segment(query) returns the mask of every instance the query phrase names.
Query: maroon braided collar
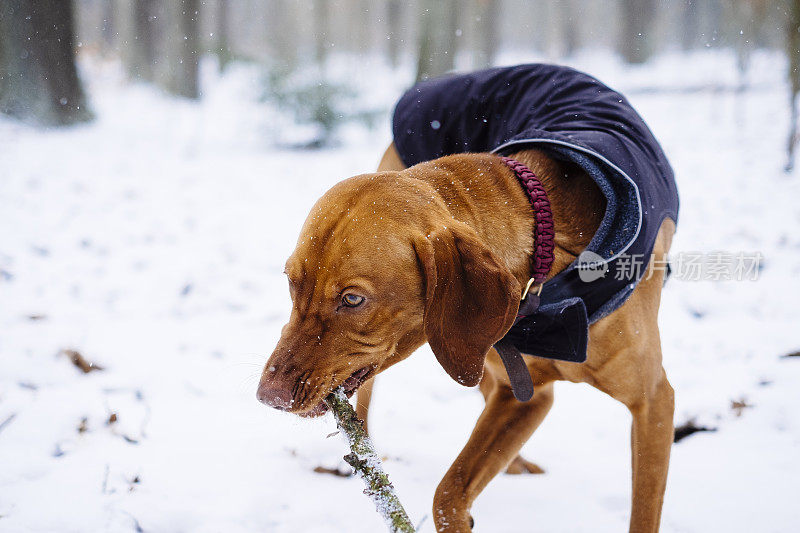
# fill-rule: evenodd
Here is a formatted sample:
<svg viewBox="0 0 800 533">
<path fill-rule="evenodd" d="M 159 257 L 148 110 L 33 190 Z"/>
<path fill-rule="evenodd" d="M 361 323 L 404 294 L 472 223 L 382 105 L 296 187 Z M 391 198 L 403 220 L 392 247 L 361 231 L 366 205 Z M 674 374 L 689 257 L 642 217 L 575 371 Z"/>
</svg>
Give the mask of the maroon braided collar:
<svg viewBox="0 0 800 533">
<path fill-rule="evenodd" d="M 550 203 L 545 190 L 537 177 L 527 166 L 511 158 L 501 157 L 502 161 L 512 170 L 528 194 L 535 215 L 534 242 L 532 265 L 532 277 L 525 288 L 514 325 L 524 318 L 533 314 L 539 307 L 541 287 L 551 268 L 554 258 L 554 225 Z M 526 402 L 533 396 L 534 390 L 532 378 L 519 350 L 510 340 L 505 337 L 494 344 L 508 374 L 514 396 L 521 402 Z M 538 285 L 538 290 L 530 291 L 532 284 Z"/>
<path fill-rule="evenodd" d="M 528 194 L 535 216 L 534 242 L 532 266 L 532 281 L 537 285 L 543 283 L 551 268 L 554 258 L 554 223 L 550 203 L 546 192 L 540 181 L 527 166 L 513 159 L 506 157 L 501 157 L 502 161 L 512 170 Z"/>
</svg>

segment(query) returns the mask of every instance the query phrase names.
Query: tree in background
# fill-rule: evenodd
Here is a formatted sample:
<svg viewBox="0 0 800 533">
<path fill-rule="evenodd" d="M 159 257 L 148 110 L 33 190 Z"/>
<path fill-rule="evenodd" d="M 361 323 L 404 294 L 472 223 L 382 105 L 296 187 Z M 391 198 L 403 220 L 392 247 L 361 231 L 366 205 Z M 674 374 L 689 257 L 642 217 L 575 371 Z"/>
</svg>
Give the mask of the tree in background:
<svg viewBox="0 0 800 533">
<path fill-rule="evenodd" d="M 314 0 L 313 7 L 313 17 L 315 33 L 315 60 L 319 65 L 324 66 L 330 46 L 330 13 L 328 0 Z"/>
<path fill-rule="evenodd" d="M 730 43 L 735 51 L 739 76 L 738 92 L 745 91 L 747 83 L 747 76 L 753 51 L 762 40 L 762 34 L 766 24 L 766 17 L 769 6 L 769 0 L 724 0 L 723 5 L 724 20 L 728 36 L 726 44 Z"/>
<path fill-rule="evenodd" d="M 651 56 L 654 43 L 651 34 L 657 6 L 655 0 L 622 0 L 621 4 L 622 14 L 622 25 L 619 43 L 619 52 L 628 63 L 643 63 Z"/>
<path fill-rule="evenodd" d="M 387 25 L 388 56 L 390 64 L 394 68 L 399 67 L 402 34 L 401 29 L 401 25 L 403 21 L 403 12 L 404 2 L 401 0 L 387 0 L 387 11 L 386 15 Z"/>
<path fill-rule="evenodd" d="M 157 48 L 158 29 L 157 24 L 159 17 L 159 7 L 156 0 L 135 0 L 129 4 L 132 11 L 134 33 L 129 44 L 130 51 L 127 63 L 127 69 L 132 78 L 154 81 L 155 77 L 155 67 L 158 59 Z"/>
<path fill-rule="evenodd" d="M 476 12 L 475 17 L 478 27 L 476 42 L 474 46 L 473 59 L 473 63 L 476 68 L 485 68 L 494 64 L 494 60 L 497 53 L 498 37 L 498 29 L 500 18 L 501 2 L 497 0 L 476 0 Z"/>
<path fill-rule="evenodd" d="M 71 0 L 0 0 L 0 112 L 31 122 L 44 125 L 65 125 L 88 120 L 93 116 L 87 108 L 83 89 L 77 73 L 73 43 L 73 8 Z"/>
<path fill-rule="evenodd" d="M 314 0 L 306 2 L 297 0 L 0 0 L 0 104 L 4 113 L 39 117 L 37 121 L 59 123 L 88 115 L 74 68 L 72 42 L 83 41 L 83 52 L 99 51 L 103 58 L 118 57 L 131 78 L 152 83 L 172 93 L 193 98 L 199 97 L 199 62 L 202 51 L 214 53 L 222 69 L 232 57 L 291 71 L 328 63 L 334 53 L 343 58 L 339 68 L 359 70 L 364 64 L 353 58 L 382 56 L 395 67 L 407 58 L 417 57 L 417 79 L 440 75 L 454 68 L 458 51 L 476 68 L 491 66 L 500 50 L 515 51 L 523 61 L 526 52 L 536 57 L 549 50 L 555 62 L 582 48 L 615 48 L 629 63 L 640 63 L 662 50 L 683 46 L 686 50 L 729 46 L 736 54 L 743 80 L 754 48 L 797 50 L 795 33 L 774 32 L 788 23 L 791 0 L 685 0 L 668 4 L 654 0 L 616 0 L 600 3 L 593 0 L 413 0 Z M 792 67 L 793 92 L 798 92 L 797 67 Z M 325 101 L 331 92 L 319 91 Z M 72 6 L 77 10 L 73 27 Z M 72 41 L 73 30 L 81 37 Z"/>
<path fill-rule="evenodd" d="M 131 79 L 150 82 L 175 95 L 196 99 L 200 96 L 199 77 L 200 44 L 199 25 L 200 0 L 114 0 L 110 16 L 104 8 L 103 15 L 113 17 L 113 45 Z M 209 48 L 228 50 L 227 46 L 216 39 Z M 222 12 L 227 5 L 221 0 L 217 6 Z M 224 59 L 218 50 L 218 56 L 222 67 Z M 216 21 L 218 26 L 223 23 Z"/>
<path fill-rule="evenodd" d="M 348 28 L 347 32 L 350 43 L 350 49 L 359 54 L 368 53 L 372 48 L 373 43 L 372 38 L 373 32 L 375 28 L 375 24 L 371 23 L 373 19 L 373 12 L 377 12 L 377 9 L 372 9 L 375 3 L 374 0 L 351 0 L 350 13 L 346 27 Z"/>
<path fill-rule="evenodd" d="M 680 33 L 681 38 L 680 40 L 683 51 L 688 51 L 696 47 L 700 31 L 698 30 L 699 24 L 699 19 L 698 0 L 686 0 L 683 6 L 681 13 L 680 23 L 682 30 Z"/>
<path fill-rule="evenodd" d="M 199 40 L 199 16 L 200 0 L 178 0 L 167 3 L 169 27 L 164 33 L 165 46 L 167 59 L 167 70 L 165 74 L 164 87 L 173 94 L 189 98 L 196 99 L 200 97 L 199 78 L 199 61 L 200 57 Z"/>
<path fill-rule="evenodd" d="M 272 53 L 273 61 L 282 67 L 291 70 L 297 67 L 300 59 L 299 53 L 300 43 L 305 44 L 305 37 L 300 34 L 298 27 L 300 22 L 298 12 L 300 8 L 314 7 L 312 3 L 306 6 L 287 0 L 270 0 L 272 11 L 267 14 L 267 36 Z"/>
<path fill-rule="evenodd" d="M 418 62 L 416 79 L 420 80 L 441 75 L 453 69 L 457 50 L 459 4 L 454 0 L 423 0 L 420 4 L 420 15 L 419 26 L 420 30 Z"/>
<path fill-rule="evenodd" d="M 795 154 L 798 138 L 798 93 L 800 93 L 800 0 L 789 0 L 787 28 L 786 49 L 788 60 L 788 74 L 790 85 L 790 127 L 787 146 L 788 158 L 785 169 L 788 173 L 793 170 Z"/>
<path fill-rule="evenodd" d="M 217 0 L 217 5 L 215 21 L 215 50 L 218 60 L 219 73 L 224 72 L 233 58 L 230 48 L 229 39 L 229 5 L 228 0 Z"/>
</svg>

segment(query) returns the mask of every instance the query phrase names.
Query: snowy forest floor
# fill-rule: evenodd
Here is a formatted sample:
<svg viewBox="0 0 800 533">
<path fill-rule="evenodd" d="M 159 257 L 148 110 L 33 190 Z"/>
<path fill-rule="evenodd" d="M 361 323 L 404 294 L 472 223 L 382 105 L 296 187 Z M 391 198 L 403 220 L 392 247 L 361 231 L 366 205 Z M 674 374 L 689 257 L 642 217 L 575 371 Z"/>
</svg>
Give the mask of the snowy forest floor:
<svg viewBox="0 0 800 533">
<path fill-rule="evenodd" d="M 346 449 L 329 416 L 311 422 L 266 408 L 254 399 L 258 377 L 290 309 L 283 267 L 310 206 L 332 183 L 373 169 L 389 138 L 388 109 L 409 79 L 362 60 L 341 67 L 364 93 L 387 111 L 375 130 L 346 126 L 340 147 L 311 152 L 274 148 L 291 126 L 255 98 L 261 80 L 254 68 L 237 65 L 222 79 L 206 69 L 206 98 L 198 104 L 179 101 L 146 86 L 127 84 L 114 64 L 86 63 L 83 68 L 97 120 L 86 126 L 44 132 L 0 118 L 0 531 L 375 532 L 384 528 L 358 481 L 314 473 L 314 466 L 337 467 Z M 665 532 L 767 532 L 792 530 L 800 523 L 796 488 L 800 473 L 800 357 L 782 357 L 800 349 L 800 175 L 783 173 L 788 99 L 781 56 L 757 53 L 749 74 L 750 88 L 737 94 L 735 59 L 723 51 L 664 56 L 643 67 L 624 67 L 605 54 L 582 55 L 572 63 L 627 94 L 660 139 L 676 171 L 683 205 L 672 252 L 760 252 L 764 256 L 758 281 L 668 281 L 662 298 L 661 325 L 665 368 L 676 391 L 676 425 L 693 419 L 718 431 L 695 434 L 674 445 L 662 526 Z M 548 471 L 540 476 L 498 476 L 474 504 L 476 531 L 620 532 L 627 529 L 630 494 L 629 415 L 624 407 L 589 387 L 559 383 L 554 408 L 522 453 Z M 371 421 L 373 438 L 404 504 L 423 532 L 433 532 L 430 509 L 434 488 L 467 438 L 482 407 L 481 394 L 450 381 L 426 347 L 378 378 Z M 60 351 L 71 347 L 105 370 L 81 374 Z"/>
</svg>

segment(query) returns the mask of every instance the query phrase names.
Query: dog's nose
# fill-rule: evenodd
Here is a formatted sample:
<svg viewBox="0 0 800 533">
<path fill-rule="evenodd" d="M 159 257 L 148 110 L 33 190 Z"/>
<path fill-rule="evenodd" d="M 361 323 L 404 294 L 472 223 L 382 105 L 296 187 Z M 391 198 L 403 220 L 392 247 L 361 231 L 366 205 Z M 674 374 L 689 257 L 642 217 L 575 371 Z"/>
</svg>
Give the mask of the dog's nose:
<svg viewBox="0 0 800 533">
<path fill-rule="evenodd" d="M 262 379 L 257 391 L 257 398 L 260 402 L 277 409 L 284 410 L 289 410 L 292 406 L 294 402 L 291 389 L 279 385 L 271 381 Z"/>
</svg>

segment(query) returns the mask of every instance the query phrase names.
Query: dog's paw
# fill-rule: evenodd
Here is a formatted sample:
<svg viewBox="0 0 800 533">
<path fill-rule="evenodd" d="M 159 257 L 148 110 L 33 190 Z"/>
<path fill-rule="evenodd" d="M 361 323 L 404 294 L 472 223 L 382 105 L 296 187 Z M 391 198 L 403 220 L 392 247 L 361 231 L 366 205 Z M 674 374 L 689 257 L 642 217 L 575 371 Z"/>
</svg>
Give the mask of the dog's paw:
<svg viewBox="0 0 800 533">
<path fill-rule="evenodd" d="M 534 463 L 526 460 L 518 455 L 508 466 L 506 470 L 507 474 L 515 475 L 522 474 L 542 474 L 546 471 Z"/>
</svg>

